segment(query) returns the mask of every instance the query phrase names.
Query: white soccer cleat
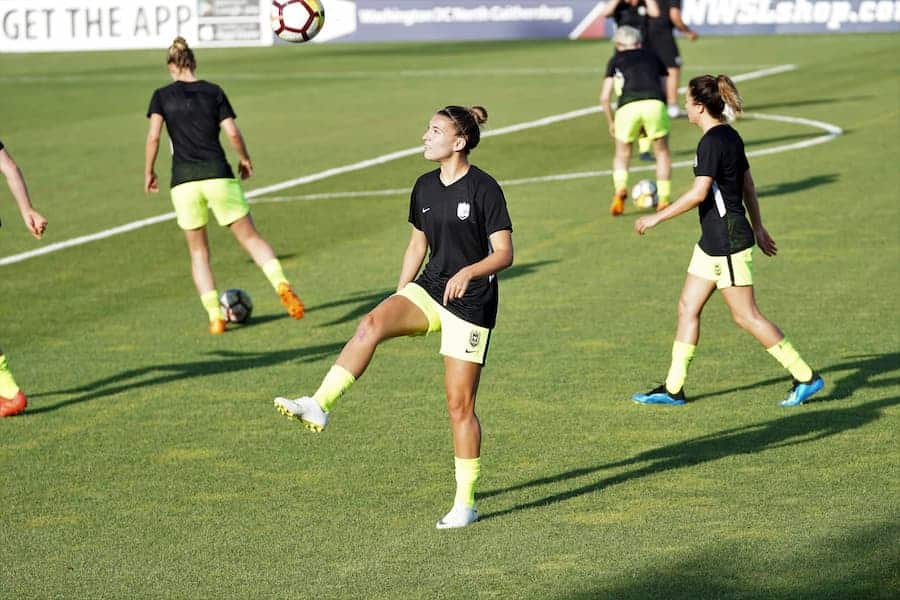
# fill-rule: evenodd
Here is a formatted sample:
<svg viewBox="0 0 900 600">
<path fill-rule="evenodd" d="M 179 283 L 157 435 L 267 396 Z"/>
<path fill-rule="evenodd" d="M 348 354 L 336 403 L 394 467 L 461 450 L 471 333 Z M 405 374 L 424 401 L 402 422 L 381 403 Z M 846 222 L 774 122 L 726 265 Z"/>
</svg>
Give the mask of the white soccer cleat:
<svg viewBox="0 0 900 600">
<path fill-rule="evenodd" d="M 465 527 L 478 519 L 478 514 L 476 509 L 463 504 L 454 504 L 453 508 L 443 517 L 437 522 L 436 527 L 439 529 L 460 528 Z"/>
<path fill-rule="evenodd" d="M 281 397 L 277 397 L 274 401 L 275 408 L 283 415 L 289 418 L 298 420 L 309 429 L 315 432 L 322 432 L 328 424 L 328 413 L 324 411 L 314 399 L 310 397 L 303 397 L 293 400 Z"/>
</svg>

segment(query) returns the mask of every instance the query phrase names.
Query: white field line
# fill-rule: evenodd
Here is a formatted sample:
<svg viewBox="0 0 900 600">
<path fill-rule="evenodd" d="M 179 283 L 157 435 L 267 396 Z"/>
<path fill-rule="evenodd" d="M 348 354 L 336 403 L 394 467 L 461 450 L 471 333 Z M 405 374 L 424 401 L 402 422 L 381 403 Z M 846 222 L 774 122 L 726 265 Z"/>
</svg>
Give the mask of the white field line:
<svg viewBox="0 0 900 600">
<path fill-rule="evenodd" d="M 175 219 L 175 212 L 169 212 L 98 232 L 46 245 L 36 249 L 0 258 L 0 266 L 13 264 L 68 248 L 93 242 L 162 222 Z M 249 199 L 338 175 L 363 169 L 423 152 L 420 145 L 355 163 L 329 169 L 249 191 L 245 194 Z M 543 126 L 601 112 L 602 107 L 593 106 L 493 130 L 486 131 L 482 137 L 498 136 Z M 754 71 L 732 77 L 733 81 L 744 81 L 792 71 L 797 66 L 789 64 Z M 790 117 L 779 117 L 772 120 L 811 124 L 816 127 L 840 129 L 828 124 L 812 121 Z M 580 174 L 565 174 L 551 177 L 570 179 L 581 177 L 592 177 L 607 173 L 605 170 Z M 382 190 L 375 192 L 353 192 L 345 193 L 359 196 L 372 195 L 390 195 L 392 190 Z M 784 147 L 794 149 L 811 145 L 814 139 Z M 343 197 L 354 197 L 320 194 L 315 196 L 320 198 Z M 506 185 L 518 185 L 529 180 L 513 180 Z M 639 167 L 632 170 L 648 170 L 650 167 Z M 771 148 L 764 153 L 771 153 L 779 150 Z M 684 166 L 681 162 L 672 166 Z M 828 141 L 824 139 L 815 143 Z"/>
</svg>

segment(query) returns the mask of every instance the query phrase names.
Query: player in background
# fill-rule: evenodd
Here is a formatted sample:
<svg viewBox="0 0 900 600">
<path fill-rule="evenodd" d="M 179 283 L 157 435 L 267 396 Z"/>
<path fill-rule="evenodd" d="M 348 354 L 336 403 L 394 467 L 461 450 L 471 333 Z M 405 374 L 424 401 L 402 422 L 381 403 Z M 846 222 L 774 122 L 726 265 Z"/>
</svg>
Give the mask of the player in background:
<svg viewBox="0 0 900 600">
<path fill-rule="evenodd" d="M 670 122 L 664 101 L 663 80 L 667 72 L 665 66 L 654 53 L 641 47 L 641 37 L 639 31 L 629 26 L 622 26 L 617 29 L 613 37 L 616 52 L 608 62 L 600 98 L 610 134 L 615 139 L 615 154 L 613 162 L 613 175 L 614 193 L 609 212 L 614 216 L 623 214 L 628 191 L 628 173 L 633 143 L 642 129 L 652 141 L 656 157 L 656 170 L 658 201 L 658 211 L 668 206 L 671 189 L 671 158 L 668 146 Z M 619 96 L 617 107 L 613 110 L 611 100 L 614 89 Z"/>
<path fill-rule="evenodd" d="M 641 34 L 641 40 L 648 40 L 650 23 L 650 18 L 657 18 L 661 16 L 661 0 L 609 0 L 602 11 L 602 15 L 613 19 L 617 28 L 624 26 L 629 26 L 638 30 Z M 646 133 L 642 132 L 637 138 L 640 158 L 647 161 L 652 161 L 653 157 L 650 152 L 652 142 Z"/>
<path fill-rule="evenodd" d="M 791 391 L 781 405 L 787 407 L 801 404 L 824 387 L 824 381 L 801 357 L 779 328 L 761 313 L 755 299 L 752 272 L 752 251 L 755 243 L 766 256 L 775 256 L 777 246 L 763 225 L 755 187 L 741 137 L 727 122 L 742 111 L 742 100 L 733 82 L 726 76 L 704 75 L 690 80 L 686 97 L 686 110 L 689 121 L 699 127 L 703 133 L 696 150 L 693 187 L 663 211 L 638 218 L 634 226 L 640 236 L 660 223 L 698 207 L 702 234 L 693 254 L 679 301 L 677 327 L 670 368 L 664 384 L 646 393 L 635 394 L 632 399 L 639 403 L 680 405 L 685 403 L 683 385 L 699 339 L 700 315 L 706 303 L 716 289 L 720 290 L 736 324 L 756 338 L 779 363 L 791 373 L 793 380 Z"/>
<path fill-rule="evenodd" d="M 455 455 L 456 494 L 452 509 L 436 523 L 438 529 L 463 527 L 477 520 L 474 492 L 480 472 L 481 426 L 475 411 L 476 394 L 498 308 L 498 283 L 496 274 L 513 263 L 512 227 L 502 190 L 493 177 L 470 163 L 468 156 L 480 141 L 480 125 L 487 120 L 487 112 L 481 107 L 446 106 L 433 115 L 423 136 L 425 159 L 439 163 L 440 167 L 419 177 L 412 190 L 408 219 L 411 225 L 411 236 L 403 258 L 396 293 L 383 301 L 364 318 L 313 396 L 295 399 L 275 398 L 275 406 L 282 414 L 301 421 L 310 430 L 323 431 L 336 401 L 365 372 L 378 344 L 390 338 L 419 335 L 440 331 L 445 373 L 444 382 Z M 422 273 L 418 273 L 428 252 L 430 257 Z"/>
<path fill-rule="evenodd" d="M 221 307 L 209 259 L 209 249 L 206 227 L 210 208 L 221 226 L 228 226 L 237 240 L 262 270 L 292 318 L 301 319 L 305 308 L 295 293 L 269 243 L 261 237 L 252 220 L 248 201 L 227 160 L 219 139 L 220 129 L 225 131 L 230 144 L 239 156 L 238 169 L 242 180 L 249 178 L 254 170 L 242 135 L 235 122 L 236 116 L 222 88 L 196 77 L 196 58 L 184 39 L 178 36 L 168 50 L 167 67 L 174 82 L 153 92 L 148 109 L 149 127 L 145 150 L 145 192 L 158 192 L 159 188 L 154 166 L 159 147 L 162 127 L 165 123 L 173 147 L 171 195 L 179 226 L 184 230 L 190 255 L 193 279 L 210 322 L 209 333 L 218 334 L 225 332 L 225 316 Z"/>
<path fill-rule="evenodd" d="M 19 167 L 0 141 L 0 169 L 6 180 L 27 229 L 37 239 L 41 239 L 47 225 L 47 220 L 33 208 L 24 177 Z M 23 412 L 27 405 L 27 398 L 16 383 L 9 368 L 7 358 L 0 349 L 0 418 L 17 415 Z"/>
<path fill-rule="evenodd" d="M 660 11 L 659 17 L 649 19 L 647 47 L 656 52 L 667 68 L 668 74 L 665 88 L 668 113 L 671 119 L 681 116 L 678 101 L 678 88 L 682 63 L 674 35 L 674 29 L 681 31 L 691 41 L 698 39 L 698 34 L 688 27 L 683 21 L 681 15 L 681 0 L 658 0 Z"/>
</svg>

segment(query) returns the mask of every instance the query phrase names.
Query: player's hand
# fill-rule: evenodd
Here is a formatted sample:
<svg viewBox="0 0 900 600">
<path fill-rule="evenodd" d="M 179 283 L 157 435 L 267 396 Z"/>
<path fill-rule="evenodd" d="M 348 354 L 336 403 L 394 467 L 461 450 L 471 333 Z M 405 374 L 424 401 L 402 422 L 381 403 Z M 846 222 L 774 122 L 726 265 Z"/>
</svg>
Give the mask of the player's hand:
<svg viewBox="0 0 900 600">
<path fill-rule="evenodd" d="M 240 158 L 238 168 L 241 180 L 245 180 L 252 176 L 253 172 L 253 168 L 251 160 L 248 158 L 244 159 L 241 159 Z"/>
<path fill-rule="evenodd" d="M 764 227 L 760 227 L 754 231 L 757 242 L 757 244 L 763 253 L 768 256 L 775 256 L 777 253 L 777 246 L 775 242 Z"/>
<path fill-rule="evenodd" d="M 685 34 L 687 38 L 691 41 L 695 41 L 699 38 L 699 34 L 696 32 L 692 30 L 690 30 Z"/>
<path fill-rule="evenodd" d="M 615 127 L 614 123 L 609 123 L 608 126 L 608 131 L 611 137 L 615 138 Z"/>
<path fill-rule="evenodd" d="M 467 290 L 469 283 L 472 278 L 469 274 L 468 268 L 464 267 L 453 276 L 446 284 L 443 299 L 443 305 L 446 306 L 449 301 L 463 297 Z"/>
<path fill-rule="evenodd" d="M 23 214 L 23 219 L 27 228 L 36 239 L 41 239 L 47 225 L 47 219 L 35 210 L 31 209 Z"/>
<path fill-rule="evenodd" d="M 656 215 L 645 215 L 640 217 L 635 221 L 634 226 L 635 231 L 640 235 L 644 235 L 646 231 L 656 226 L 659 221 Z"/>
<path fill-rule="evenodd" d="M 155 193 L 159 191 L 157 176 L 155 172 L 151 171 L 151 172 L 145 174 L 145 183 L 144 185 L 145 193 Z"/>
</svg>

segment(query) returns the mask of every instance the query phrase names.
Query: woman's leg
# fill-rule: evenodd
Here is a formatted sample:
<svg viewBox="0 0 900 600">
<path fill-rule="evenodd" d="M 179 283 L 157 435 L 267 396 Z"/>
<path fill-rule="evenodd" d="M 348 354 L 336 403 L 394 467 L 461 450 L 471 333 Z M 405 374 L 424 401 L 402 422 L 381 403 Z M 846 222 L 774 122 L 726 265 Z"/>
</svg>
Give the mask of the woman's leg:
<svg viewBox="0 0 900 600">
<path fill-rule="evenodd" d="M 475 412 L 475 403 L 482 365 L 445 356 L 445 386 L 448 411 L 454 446 L 456 491 L 453 508 L 437 524 L 437 528 L 450 528 L 463 527 L 477 519 L 475 508 L 475 486 L 480 474 L 481 425 Z"/>
<path fill-rule="evenodd" d="M 658 199 L 657 210 L 664 208 L 669 204 L 671 193 L 671 157 L 668 142 L 668 135 L 653 141 L 656 160 L 656 174 Z"/>
<path fill-rule="evenodd" d="M 205 226 L 198 229 L 184 230 L 190 256 L 192 277 L 204 308 L 207 312 L 210 323 L 210 333 L 219 334 L 225 331 L 225 320 L 223 311 L 219 303 L 219 298 L 210 264 L 208 239 Z"/>
<path fill-rule="evenodd" d="M 615 154 L 613 162 L 613 181 L 615 190 L 612 202 L 610 206 L 610 212 L 614 217 L 623 214 L 628 191 L 628 170 L 630 162 L 632 150 L 632 144 L 615 139 Z"/>
<path fill-rule="evenodd" d="M 235 237 L 240 244 L 262 270 L 292 318 L 299 319 L 303 317 L 305 310 L 303 303 L 294 291 L 290 281 L 286 278 L 280 262 L 277 258 L 272 247 L 258 232 L 249 213 L 230 224 L 229 227 Z"/>
</svg>

